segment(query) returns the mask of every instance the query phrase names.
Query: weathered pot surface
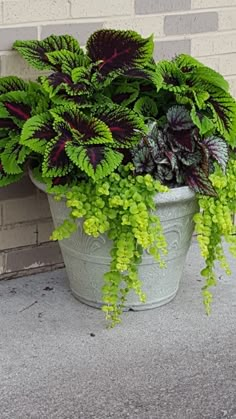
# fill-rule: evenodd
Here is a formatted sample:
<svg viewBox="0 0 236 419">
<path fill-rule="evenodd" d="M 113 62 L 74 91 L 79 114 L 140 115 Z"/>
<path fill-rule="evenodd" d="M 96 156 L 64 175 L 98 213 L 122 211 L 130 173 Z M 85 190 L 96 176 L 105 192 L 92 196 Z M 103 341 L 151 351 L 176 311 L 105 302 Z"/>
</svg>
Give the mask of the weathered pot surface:
<svg viewBox="0 0 236 419">
<path fill-rule="evenodd" d="M 147 297 L 146 303 L 141 303 L 135 293 L 131 291 L 127 298 L 126 309 L 139 310 L 151 309 L 165 304 L 172 300 L 177 293 L 192 235 L 194 229 L 193 216 L 198 210 L 198 205 L 194 192 L 187 187 L 181 187 L 156 195 L 157 213 L 161 220 L 168 245 L 168 254 L 165 259 L 167 267 L 162 270 L 150 255 L 144 254 L 138 270 L 143 283 L 143 289 Z M 72 292 L 77 299 L 86 304 L 95 307 L 101 307 L 102 301 L 101 287 L 103 286 L 103 274 L 109 270 L 110 259 L 109 254 L 112 244 L 105 234 L 97 238 L 87 235 L 83 232 L 82 221 L 78 221 L 78 230 L 69 238 L 59 242 Z M 68 215 L 69 211 L 64 201 L 55 201 L 52 195 L 48 195 L 54 226 L 60 225 Z M 30 172 L 31 181 L 41 190 L 46 191 L 45 185 L 37 181 Z"/>
</svg>

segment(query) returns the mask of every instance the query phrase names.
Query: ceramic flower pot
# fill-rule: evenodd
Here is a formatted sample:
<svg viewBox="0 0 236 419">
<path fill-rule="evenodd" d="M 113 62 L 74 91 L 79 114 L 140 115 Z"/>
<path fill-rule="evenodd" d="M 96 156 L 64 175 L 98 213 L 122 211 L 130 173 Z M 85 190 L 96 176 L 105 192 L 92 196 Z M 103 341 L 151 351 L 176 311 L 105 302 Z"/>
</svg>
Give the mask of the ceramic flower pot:
<svg viewBox="0 0 236 419">
<path fill-rule="evenodd" d="M 174 298 L 178 290 L 194 227 L 193 216 L 198 210 L 198 204 L 194 193 L 187 187 L 180 187 L 165 193 L 157 194 L 155 200 L 157 207 L 157 213 L 161 220 L 168 245 L 168 254 L 166 258 L 167 267 L 161 269 L 155 260 L 148 254 L 143 255 L 142 262 L 139 268 L 139 273 L 143 283 L 143 289 L 147 297 L 146 303 L 141 303 L 135 293 L 131 290 L 126 305 L 126 309 L 143 310 L 154 308 L 166 304 Z M 99 308 L 103 304 L 101 290 L 103 283 L 103 274 L 109 270 L 110 259 L 109 254 L 112 244 L 105 234 L 96 239 L 83 233 L 82 220 L 78 225 L 78 229 L 69 239 L 65 239 L 59 242 L 73 295 L 82 302 L 88 305 Z M 54 226 L 60 225 L 67 216 L 69 211 L 64 201 L 55 201 L 52 195 L 48 195 Z M 30 173 L 32 182 L 41 190 L 45 192 L 45 185 L 35 180 Z"/>
</svg>

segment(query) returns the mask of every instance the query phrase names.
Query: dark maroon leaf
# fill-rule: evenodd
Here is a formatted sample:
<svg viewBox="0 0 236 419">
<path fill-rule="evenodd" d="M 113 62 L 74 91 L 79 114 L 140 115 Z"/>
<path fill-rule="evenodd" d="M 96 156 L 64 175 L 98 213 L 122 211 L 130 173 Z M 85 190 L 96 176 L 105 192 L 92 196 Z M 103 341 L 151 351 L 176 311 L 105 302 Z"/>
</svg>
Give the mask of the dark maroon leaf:
<svg viewBox="0 0 236 419">
<path fill-rule="evenodd" d="M 138 68 L 133 68 L 129 69 L 125 69 L 123 73 L 122 74 L 127 77 L 131 78 L 147 80 L 152 80 L 152 73 L 149 71 L 144 69 Z"/>
<path fill-rule="evenodd" d="M 72 140 L 72 134 L 65 126 L 61 126 L 61 132 L 58 136 L 57 138 L 50 147 L 50 150 L 48 154 L 48 166 L 52 168 L 62 168 L 68 165 L 69 163 L 69 159 L 65 151 L 65 147 L 67 143 L 67 142 Z"/>
<path fill-rule="evenodd" d="M 223 170 L 225 171 L 229 156 L 228 148 L 227 144 L 222 138 L 214 136 L 212 136 L 203 140 L 203 144 L 207 149 L 209 153 L 209 155 L 219 163 Z"/>
<path fill-rule="evenodd" d="M 184 130 L 182 131 L 175 131 L 170 138 L 171 138 L 173 144 L 175 144 L 182 149 L 191 152 L 195 151 L 194 150 L 194 142 L 192 138 L 192 130 Z"/>
<path fill-rule="evenodd" d="M 94 170 L 96 170 L 97 166 L 101 163 L 104 158 L 105 154 L 105 147 L 103 146 L 99 146 L 99 145 L 97 146 L 91 146 L 86 149 L 86 152 L 90 163 L 93 167 Z"/>
<path fill-rule="evenodd" d="M 60 177 L 58 176 L 54 178 L 52 182 L 53 186 L 63 185 L 67 185 L 65 184 L 69 183 L 69 177 L 67 176 L 62 176 Z"/>
<path fill-rule="evenodd" d="M 115 141 L 121 144 L 121 146 L 128 146 L 131 141 L 140 139 L 141 135 L 141 130 L 144 129 L 143 123 L 141 118 L 140 118 L 133 112 L 128 109 L 117 106 L 105 110 L 101 109 L 100 112 L 98 109 L 98 118 L 106 124 L 109 128 Z"/>
<path fill-rule="evenodd" d="M 34 138 L 43 139 L 48 141 L 54 138 L 56 134 L 55 130 L 53 128 L 51 123 L 49 122 L 46 123 L 34 132 Z"/>
<path fill-rule="evenodd" d="M 103 143 L 112 143 L 112 137 L 110 132 L 107 126 L 100 120 L 96 118 L 92 117 L 88 117 L 76 110 L 71 110 L 69 111 L 65 111 L 59 112 L 60 117 L 64 120 L 73 131 L 73 136 L 80 144 L 89 142 L 94 144 Z"/>
<path fill-rule="evenodd" d="M 17 130 L 18 128 L 16 124 L 9 118 L 0 118 L 0 129 L 5 129 L 5 128 L 13 130 Z"/>
<path fill-rule="evenodd" d="M 3 102 L 5 107 L 10 115 L 14 117 L 16 117 L 21 120 L 27 120 L 31 115 L 31 107 L 28 105 L 22 103 L 18 103 L 14 102 L 15 103 L 7 102 Z"/>
<path fill-rule="evenodd" d="M 119 104 L 120 104 L 124 101 L 128 99 L 129 99 L 130 95 L 130 93 L 118 93 L 112 96 L 112 98 L 113 102 Z"/>
<path fill-rule="evenodd" d="M 72 84 L 72 80 L 70 76 L 67 74 L 59 72 L 55 72 L 48 76 L 47 78 L 49 85 L 53 86 L 54 88 L 64 83 L 71 85 Z"/>
<path fill-rule="evenodd" d="M 151 57 L 153 49 L 153 43 L 151 38 L 145 39 L 133 31 L 109 30 L 99 30 L 90 37 L 87 43 L 88 56 L 92 59 L 93 62 L 100 62 L 98 67 L 101 74 L 105 75 L 114 70 L 130 68 L 143 64 L 148 61 Z"/>
<path fill-rule="evenodd" d="M 198 193 L 207 195 L 212 196 L 217 196 L 217 195 L 213 187 L 211 182 L 204 172 L 201 168 L 194 167 L 190 167 L 185 173 L 185 179 L 188 186 L 193 190 Z"/>
</svg>

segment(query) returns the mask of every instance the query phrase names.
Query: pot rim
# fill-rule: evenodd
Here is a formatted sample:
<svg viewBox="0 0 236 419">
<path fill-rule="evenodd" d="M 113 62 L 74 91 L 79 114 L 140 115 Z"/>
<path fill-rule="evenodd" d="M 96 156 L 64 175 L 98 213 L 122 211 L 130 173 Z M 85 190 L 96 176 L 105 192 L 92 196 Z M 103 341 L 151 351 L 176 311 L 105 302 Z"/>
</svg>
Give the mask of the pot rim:
<svg viewBox="0 0 236 419">
<path fill-rule="evenodd" d="M 183 186 L 179 187 L 173 188 L 166 192 L 157 193 L 155 197 L 154 198 L 154 202 L 157 204 L 165 204 L 172 203 L 180 201 L 187 201 L 191 200 L 196 199 L 196 193 L 193 191 L 187 186 Z M 29 169 L 29 176 L 32 182 L 37 188 L 46 193 L 47 193 L 45 184 L 39 181 L 34 178 L 33 173 L 31 169 Z M 54 194 L 49 194 L 52 195 Z"/>
</svg>

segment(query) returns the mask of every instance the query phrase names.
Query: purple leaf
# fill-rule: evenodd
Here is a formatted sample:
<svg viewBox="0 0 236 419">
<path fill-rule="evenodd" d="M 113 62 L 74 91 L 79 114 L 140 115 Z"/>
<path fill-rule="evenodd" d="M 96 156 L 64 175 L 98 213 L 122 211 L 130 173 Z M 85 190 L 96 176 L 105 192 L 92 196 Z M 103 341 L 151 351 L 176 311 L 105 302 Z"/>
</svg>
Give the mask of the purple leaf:
<svg viewBox="0 0 236 419">
<path fill-rule="evenodd" d="M 28 105 L 21 103 L 14 102 L 14 103 L 9 102 L 5 101 L 7 102 L 3 102 L 5 107 L 10 115 L 14 117 L 16 117 L 21 120 L 27 120 L 31 115 L 31 107 Z"/>
<path fill-rule="evenodd" d="M 169 137 L 171 140 L 173 144 L 175 144 L 182 149 L 191 152 L 195 151 L 194 150 L 194 142 L 192 138 L 192 130 L 186 130 L 184 131 L 176 131 Z"/>
<path fill-rule="evenodd" d="M 98 65 L 99 72 L 104 76 L 112 71 L 130 68 L 146 63 L 151 57 L 153 50 L 153 43 L 152 38 L 145 39 L 135 32 L 131 31 L 111 30 L 104 30 L 106 29 L 95 32 L 89 39 L 87 45 L 88 56 L 92 59 L 93 62 L 100 62 Z"/>
<path fill-rule="evenodd" d="M 214 136 L 212 136 L 203 140 L 203 144 L 204 144 L 208 151 L 210 156 L 217 161 L 224 171 L 225 171 L 229 156 L 228 147 L 226 143 L 222 138 Z"/>
<path fill-rule="evenodd" d="M 185 173 L 185 179 L 188 186 L 193 190 L 198 193 L 211 196 L 217 196 L 217 195 L 209 179 L 201 168 L 194 167 L 190 167 Z"/>
<path fill-rule="evenodd" d="M 102 143 L 100 144 L 108 143 L 113 143 L 112 137 L 110 131 L 106 125 L 100 120 L 96 118 L 92 117 L 88 117 L 81 113 L 76 110 L 71 110 L 69 111 L 65 111 L 59 112 L 60 117 L 65 121 L 73 132 L 74 139 L 79 143 L 77 144 L 90 143 L 95 144 Z"/>
<path fill-rule="evenodd" d="M 190 129 L 194 126 L 191 118 L 190 113 L 184 106 L 180 106 L 176 105 L 177 106 L 173 106 L 168 110 L 167 115 L 167 119 L 171 129 L 177 131 L 182 130 L 186 130 Z"/>
<path fill-rule="evenodd" d="M 144 125 L 142 119 L 137 116 L 134 112 L 128 109 L 121 107 L 117 105 L 110 108 L 98 110 L 98 118 L 106 124 L 111 132 L 112 136 L 116 142 L 120 143 L 122 147 L 126 146 L 128 147 L 132 141 L 139 140 L 142 134 L 140 130 L 144 129 Z"/>
<path fill-rule="evenodd" d="M 16 130 L 18 129 L 17 125 L 9 118 L 0 118 L 0 129 L 4 129 L 8 128 L 6 129 Z"/>
</svg>

